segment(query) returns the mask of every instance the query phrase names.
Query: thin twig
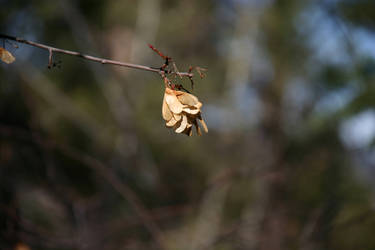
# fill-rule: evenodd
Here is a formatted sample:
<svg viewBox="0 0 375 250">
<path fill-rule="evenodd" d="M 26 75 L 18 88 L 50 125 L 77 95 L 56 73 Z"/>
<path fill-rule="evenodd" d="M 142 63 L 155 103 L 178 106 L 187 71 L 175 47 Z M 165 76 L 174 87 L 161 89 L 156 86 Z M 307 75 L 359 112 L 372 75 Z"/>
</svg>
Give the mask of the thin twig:
<svg viewBox="0 0 375 250">
<path fill-rule="evenodd" d="M 97 57 L 83 54 L 79 52 L 71 51 L 53 47 L 39 43 L 16 37 L 3 34 L 0 34 L 0 38 L 11 40 L 21 43 L 36 47 L 49 51 L 49 62 L 48 66 L 51 66 L 52 53 L 60 53 L 79 57 L 83 58 L 87 60 L 98 62 L 102 64 L 108 64 L 126 67 L 136 69 L 159 73 L 164 70 L 147 66 L 123 62 L 107 59 Z M 193 77 L 193 73 L 185 72 L 179 72 L 179 76 Z"/>
</svg>

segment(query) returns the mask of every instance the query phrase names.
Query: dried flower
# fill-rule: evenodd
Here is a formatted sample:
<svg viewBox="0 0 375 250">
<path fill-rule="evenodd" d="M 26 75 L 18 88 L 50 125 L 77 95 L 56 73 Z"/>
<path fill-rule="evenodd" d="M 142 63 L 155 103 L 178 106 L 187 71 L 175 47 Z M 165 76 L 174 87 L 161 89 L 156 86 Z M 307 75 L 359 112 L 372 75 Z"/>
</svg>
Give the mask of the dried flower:
<svg viewBox="0 0 375 250">
<path fill-rule="evenodd" d="M 201 110 L 202 104 L 197 97 L 191 94 L 182 91 L 174 90 L 166 86 L 165 90 L 162 109 L 162 116 L 166 122 L 166 126 L 174 129 L 176 133 L 183 133 L 189 136 L 193 135 L 192 134 L 192 126 L 195 125 L 198 136 L 202 134 L 197 122 L 198 119 L 206 134 L 208 131 L 207 126 L 201 116 Z"/>
<path fill-rule="evenodd" d="M 5 49 L 1 47 L 0 48 L 0 60 L 1 60 L 6 63 L 9 64 L 14 62 L 15 60 L 15 59 L 11 53 Z"/>
</svg>

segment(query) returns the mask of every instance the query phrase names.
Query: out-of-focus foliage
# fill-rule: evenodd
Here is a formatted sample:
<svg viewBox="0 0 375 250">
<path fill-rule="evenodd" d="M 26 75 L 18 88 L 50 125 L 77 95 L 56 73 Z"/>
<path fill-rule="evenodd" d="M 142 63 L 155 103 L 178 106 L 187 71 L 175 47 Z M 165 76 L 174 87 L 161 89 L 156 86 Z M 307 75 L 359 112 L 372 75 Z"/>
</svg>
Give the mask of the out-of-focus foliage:
<svg viewBox="0 0 375 250">
<path fill-rule="evenodd" d="M 200 137 L 181 136 L 166 128 L 161 112 L 165 84 L 157 74 L 95 63 L 63 55 L 54 55 L 55 68 L 47 69 L 48 52 L 22 44 L 17 49 L 11 41 L 0 41 L 17 59 L 13 64 L 0 64 L 0 249 L 57 249 L 109 249 L 305 249 L 375 249 L 374 181 L 375 171 L 375 8 L 373 0 L 302 1 L 268 0 L 173 1 L 169 0 L 110 1 L 35 1 L 1 0 L 0 5 L 0 33 L 22 37 L 57 47 L 111 59 L 158 67 L 163 63 L 146 45 L 151 44 L 175 60 L 180 71 L 186 71 L 190 65 L 208 68 L 207 77 L 201 80 L 196 76 L 194 93 L 203 104 L 202 113 L 210 132 Z M 188 89 L 190 82 L 184 80 L 183 85 Z"/>
</svg>

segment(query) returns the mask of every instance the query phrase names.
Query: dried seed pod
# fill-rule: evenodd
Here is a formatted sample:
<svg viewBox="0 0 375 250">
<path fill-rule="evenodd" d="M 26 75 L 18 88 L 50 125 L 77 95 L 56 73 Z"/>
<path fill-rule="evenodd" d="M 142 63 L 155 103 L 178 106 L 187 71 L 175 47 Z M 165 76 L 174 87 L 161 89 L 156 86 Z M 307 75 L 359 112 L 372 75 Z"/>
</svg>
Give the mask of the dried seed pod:
<svg viewBox="0 0 375 250">
<path fill-rule="evenodd" d="M 189 136 L 192 136 L 192 130 L 193 124 L 196 128 L 197 134 L 201 136 L 201 130 L 198 124 L 197 120 L 198 120 L 206 133 L 208 132 L 207 126 L 203 119 L 202 120 L 201 111 L 202 104 L 197 97 L 191 94 L 182 91 L 176 90 L 166 87 L 163 100 L 162 110 L 162 114 L 163 118 L 166 122 L 166 126 L 174 129 L 176 133 L 183 133 Z"/>
</svg>

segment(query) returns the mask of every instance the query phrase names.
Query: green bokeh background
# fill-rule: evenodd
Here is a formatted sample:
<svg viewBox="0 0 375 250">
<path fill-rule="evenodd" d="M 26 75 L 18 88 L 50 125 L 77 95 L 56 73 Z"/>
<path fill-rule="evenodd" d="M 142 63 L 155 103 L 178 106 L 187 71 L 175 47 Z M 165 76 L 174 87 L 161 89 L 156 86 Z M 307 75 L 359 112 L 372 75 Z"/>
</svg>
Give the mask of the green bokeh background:
<svg viewBox="0 0 375 250">
<path fill-rule="evenodd" d="M 61 54 L 54 54 L 55 67 L 48 69 L 48 52 L 22 44 L 15 45 L 12 41 L 0 41 L 17 59 L 12 65 L 0 64 L 0 249 L 84 249 L 213 249 L 218 250 L 249 249 L 272 250 L 285 249 L 324 250 L 375 249 L 374 177 L 375 173 L 375 2 L 371 0 L 341 0 L 301 1 L 293 0 L 145 1 L 116 0 L 40 1 L 0 0 L 0 33 L 16 36 L 56 47 L 105 58 L 157 67 L 164 63 L 146 44 L 151 44 L 174 59 L 180 71 L 186 71 L 190 65 L 208 68 L 207 77 L 202 80 L 196 77 L 193 93 L 203 102 L 202 112 L 210 131 L 203 136 L 185 137 L 165 128 L 161 113 L 164 85 L 159 75 L 149 72 L 101 64 Z M 183 85 L 190 90 L 189 81 L 182 80 Z"/>
</svg>

